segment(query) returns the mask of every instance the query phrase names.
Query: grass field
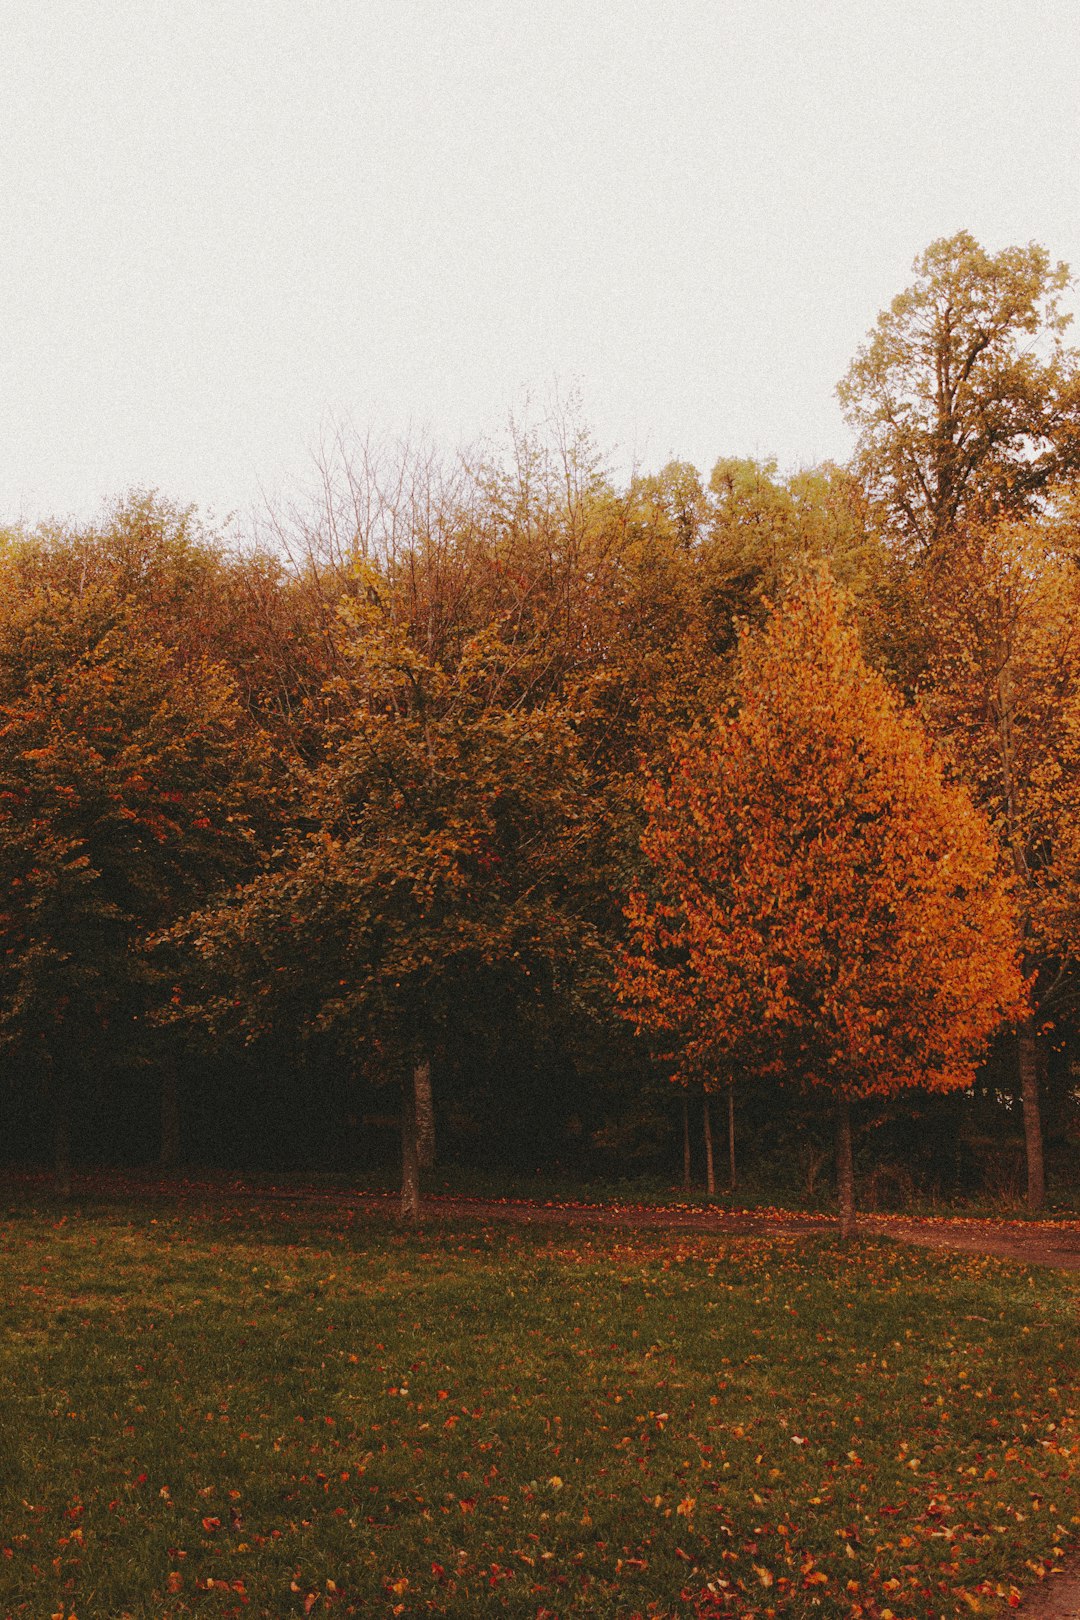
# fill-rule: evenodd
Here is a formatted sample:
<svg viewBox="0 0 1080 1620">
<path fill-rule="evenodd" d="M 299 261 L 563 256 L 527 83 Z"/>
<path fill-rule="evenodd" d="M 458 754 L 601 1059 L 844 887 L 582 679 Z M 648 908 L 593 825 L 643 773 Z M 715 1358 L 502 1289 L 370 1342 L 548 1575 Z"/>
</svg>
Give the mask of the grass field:
<svg viewBox="0 0 1080 1620">
<path fill-rule="evenodd" d="M 1057 1559 L 1080 1527 L 1076 1277 L 866 1242 L 842 1251 L 826 1238 L 782 1240 L 441 1226 L 409 1236 L 335 1210 L 151 1204 L 6 1210 L 3 1217 L 3 1331 L 0 1353 L 0 1612 L 34 1619 L 299 1614 L 502 1616 L 865 1616 L 880 1620 L 990 1612 Z"/>
</svg>

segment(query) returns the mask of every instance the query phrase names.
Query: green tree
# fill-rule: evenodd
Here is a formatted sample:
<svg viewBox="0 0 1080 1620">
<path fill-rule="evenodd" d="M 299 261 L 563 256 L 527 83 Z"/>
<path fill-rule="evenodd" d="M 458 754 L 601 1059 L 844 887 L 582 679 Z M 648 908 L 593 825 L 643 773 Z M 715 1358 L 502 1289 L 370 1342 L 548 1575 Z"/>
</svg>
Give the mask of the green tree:
<svg viewBox="0 0 1080 1620">
<path fill-rule="evenodd" d="M 326 693 L 332 709 L 323 761 L 307 777 L 304 790 L 306 828 L 298 826 L 280 866 L 239 890 L 228 903 L 191 917 L 174 935 L 194 950 L 199 968 L 188 995 L 192 1013 L 217 1029 L 238 1026 L 252 1042 L 287 1024 L 302 1042 L 306 1032 L 333 1040 L 343 1063 L 402 1090 L 402 1211 L 415 1218 L 433 1060 L 449 1041 L 469 1041 L 469 1026 L 565 998 L 587 1001 L 591 986 L 603 984 L 594 914 L 603 877 L 602 839 L 570 714 L 553 700 L 528 709 L 499 701 L 512 651 L 494 630 L 471 639 L 451 671 L 430 662 L 385 609 L 377 574 L 368 573 L 368 595 L 343 610 L 340 675 Z"/>
</svg>

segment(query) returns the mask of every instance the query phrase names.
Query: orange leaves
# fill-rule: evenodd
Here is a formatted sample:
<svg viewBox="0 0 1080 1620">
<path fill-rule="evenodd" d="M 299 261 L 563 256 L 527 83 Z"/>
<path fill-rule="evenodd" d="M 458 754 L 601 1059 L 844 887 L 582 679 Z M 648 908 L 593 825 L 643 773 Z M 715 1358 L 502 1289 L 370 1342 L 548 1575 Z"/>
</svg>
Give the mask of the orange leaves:
<svg viewBox="0 0 1080 1620">
<path fill-rule="evenodd" d="M 851 1095 L 881 1094 L 911 1083 L 943 1088 L 968 1084 L 989 1035 L 1023 1006 L 1013 909 L 1000 879 L 990 830 L 965 793 L 949 782 L 919 728 L 863 660 L 856 634 L 844 621 L 844 600 L 826 576 L 818 575 L 776 612 L 759 639 L 743 635 L 736 677 L 739 712 L 679 741 L 668 781 L 649 783 L 644 848 L 653 868 L 650 893 L 634 892 L 627 909 L 634 944 L 620 970 L 620 996 L 639 1027 L 679 1033 L 681 1071 L 714 1073 L 719 1062 L 797 1076 Z"/>
</svg>

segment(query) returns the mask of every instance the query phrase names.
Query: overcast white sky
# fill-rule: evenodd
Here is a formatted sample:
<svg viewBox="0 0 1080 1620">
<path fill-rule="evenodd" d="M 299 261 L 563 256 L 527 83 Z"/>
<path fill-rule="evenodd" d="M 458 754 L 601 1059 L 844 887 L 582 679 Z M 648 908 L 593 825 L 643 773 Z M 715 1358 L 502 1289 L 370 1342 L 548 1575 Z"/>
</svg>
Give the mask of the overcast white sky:
<svg viewBox="0 0 1080 1620">
<path fill-rule="evenodd" d="M 934 238 L 966 227 L 990 248 L 1036 239 L 1080 269 L 1080 5 L 1070 0 L 311 0 L 0 0 L 0 520 L 94 512 L 102 500 L 137 484 L 222 515 L 299 474 L 328 414 L 391 432 L 413 422 L 452 444 L 498 426 L 525 391 L 578 383 L 600 442 L 655 466 L 674 452 L 707 470 L 719 454 L 775 454 L 786 467 L 849 452 L 833 388 L 877 312 L 908 281 L 912 257 Z"/>
</svg>

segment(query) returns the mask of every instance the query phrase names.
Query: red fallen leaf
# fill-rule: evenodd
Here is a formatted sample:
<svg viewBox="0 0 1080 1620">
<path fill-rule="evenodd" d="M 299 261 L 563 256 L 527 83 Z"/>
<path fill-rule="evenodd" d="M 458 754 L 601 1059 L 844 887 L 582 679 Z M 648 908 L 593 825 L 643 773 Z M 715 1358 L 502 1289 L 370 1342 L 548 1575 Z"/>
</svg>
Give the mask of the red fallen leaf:
<svg viewBox="0 0 1080 1620">
<path fill-rule="evenodd" d="M 183 1577 L 181 1572 L 173 1571 L 168 1574 L 167 1581 L 167 1589 L 170 1593 L 175 1594 L 180 1592 L 183 1586 Z"/>
<path fill-rule="evenodd" d="M 310 1614 L 317 1601 L 317 1594 L 313 1592 L 307 1595 L 304 1601 L 303 1608 L 305 1615 Z"/>
<path fill-rule="evenodd" d="M 215 1517 L 204 1517 L 201 1522 L 204 1530 L 208 1533 L 212 1533 L 221 1527 L 221 1522 L 219 1518 Z"/>
</svg>

